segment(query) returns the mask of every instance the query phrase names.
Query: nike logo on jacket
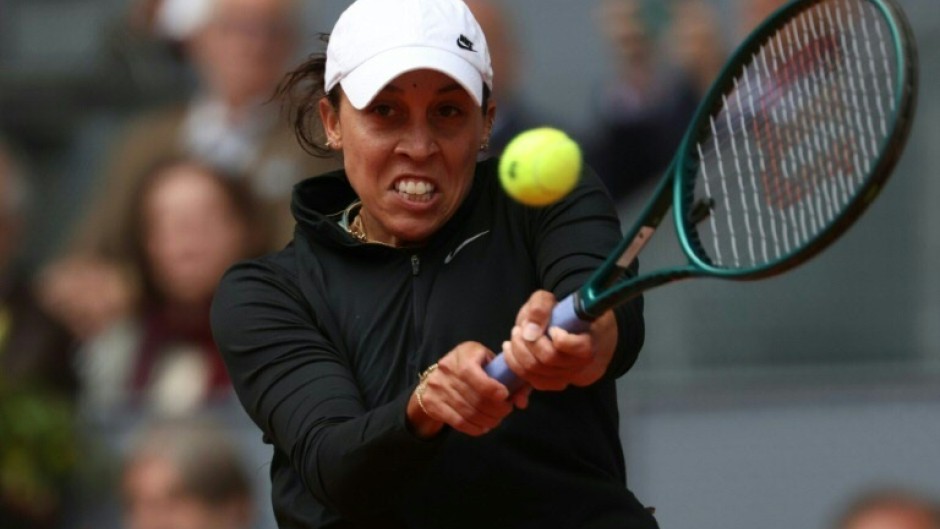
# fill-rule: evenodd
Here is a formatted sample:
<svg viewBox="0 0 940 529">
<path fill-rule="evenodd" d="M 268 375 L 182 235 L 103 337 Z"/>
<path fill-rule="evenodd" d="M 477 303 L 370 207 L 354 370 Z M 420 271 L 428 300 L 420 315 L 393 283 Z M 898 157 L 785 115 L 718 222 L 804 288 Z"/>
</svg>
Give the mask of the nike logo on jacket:
<svg viewBox="0 0 940 529">
<path fill-rule="evenodd" d="M 484 231 L 476 234 L 465 240 L 452 251 L 446 255 L 444 260 L 444 264 L 449 264 L 462 249 L 469 244 L 474 241 L 489 233 L 489 229 Z"/>
</svg>

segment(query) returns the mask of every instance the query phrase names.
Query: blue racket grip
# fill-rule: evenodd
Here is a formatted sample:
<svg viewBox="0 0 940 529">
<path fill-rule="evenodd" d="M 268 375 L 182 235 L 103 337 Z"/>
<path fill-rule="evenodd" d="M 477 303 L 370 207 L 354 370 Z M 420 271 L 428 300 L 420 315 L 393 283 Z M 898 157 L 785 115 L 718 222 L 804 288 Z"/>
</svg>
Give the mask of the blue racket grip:
<svg viewBox="0 0 940 529">
<path fill-rule="evenodd" d="M 548 328 L 556 326 L 572 333 L 583 333 L 589 329 L 591 322 L 581 319 L 577 314 L 575 306 L 575 293 L 560 301 L 553 310 Z M 487 374 L 507 387 L 513 393 L 525 385 L 506 364 L 504 354 L 501 353 L 484 367 Z"/>
</svg>

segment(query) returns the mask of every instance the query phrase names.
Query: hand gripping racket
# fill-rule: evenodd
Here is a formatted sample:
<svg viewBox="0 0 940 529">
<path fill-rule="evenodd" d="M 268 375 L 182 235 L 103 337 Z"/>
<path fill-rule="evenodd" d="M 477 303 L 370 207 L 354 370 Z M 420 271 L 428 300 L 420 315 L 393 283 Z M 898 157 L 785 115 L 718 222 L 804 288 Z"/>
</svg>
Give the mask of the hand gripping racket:
<svg viewBox="0 0 940 529">
<path fill-rule="evenodd" d="M 916 50 L 908 23 L 895 0 L 796 0 L 778 10 L 755 30 L 735 52 L 703 100 L 668 171 L 641 216 L 610 256 L 582 287 L 556 305 L 550 325 L 581 333 L 607 310 L 657 286 L 687 278 L 710 277 L 738 280 L 752 280 L 776 275 L 797 266 L 827 247 L 858 219 L 881 190 L 899 158 L 911 127 L 917 87 Z M 670 209 L 687 264 L 632 277 L 626 272 Z M 485 367 L 487 373 L 512 389 L 522 385 L 500 354 Z"/>
</svg>

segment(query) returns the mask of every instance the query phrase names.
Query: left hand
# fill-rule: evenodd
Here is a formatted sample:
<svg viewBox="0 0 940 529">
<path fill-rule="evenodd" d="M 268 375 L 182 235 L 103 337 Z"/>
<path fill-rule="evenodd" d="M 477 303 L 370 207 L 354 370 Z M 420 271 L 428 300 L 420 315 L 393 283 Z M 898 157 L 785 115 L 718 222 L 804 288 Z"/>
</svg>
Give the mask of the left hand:
<svg viewBox="0 0 940 529">
<path fill-rule="evenodd" d="M 500 424 L 502 420 L 512 412 L 514 407 L 523 408 L 528 404 L 528 389 L 523 389 L 510 396 L 506 387 L 486 375 L 482 367 L 496 355 L 478 342 L 462 342 L 438 361 L 435 369 L 429 372 L 412 394 L 406 410 L 407 418 L 413 430 L 419 437 L 428 438 L 437 434 L 445 424 L 467 435 L 474 436 L 484 435 Z"/>
<path fill-rule="evenodd" d="M 507 364 L 514 373 L 538 390 L 561 391 L 570 385 L 587 386 L 595 382 L 603 376 L 613 356 L 618 337 L 617 324 L 612 312 L 608 311 L 592 323 L 588 332 L 581 334 L 573 334 L 554 326 L 545 334 L 556 301 L 554 295 L 542 289 L 534 293 L 520 310 L 511 333 L 511 340 L 503 343 L 503 350 Z"/>
</svg>

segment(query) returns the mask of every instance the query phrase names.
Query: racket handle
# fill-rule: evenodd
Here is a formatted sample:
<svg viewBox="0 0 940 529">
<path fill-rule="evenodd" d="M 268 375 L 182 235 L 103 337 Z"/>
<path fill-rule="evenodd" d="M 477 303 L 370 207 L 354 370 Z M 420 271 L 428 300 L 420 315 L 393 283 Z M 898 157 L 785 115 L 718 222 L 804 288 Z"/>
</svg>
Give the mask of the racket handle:
<svg viewBox="0 0 940 529">
<path fill-rule="evenodd" d="M 489 376 L 506 386 L 510 393 L 514 393 L 524 385 L 523 380 L 516 376 L 514 372 L 510 370 L 505 360 L 504 354 L 500 353 L 483 368 Z"/>
<path fill-rule="evenodd" d="M 571 294 L 559 302 L 553 310 L 548 328 L 556 326 L 572 333 L 583 333 L 589 329 L 591 322 L 581 319 L 577 314 L 575 302 L 575 294 Z M 507 387 L 512 394 L 525 384 L 509 367 L 506 363 L 504 354 L 500 353 L 490 362 L 484 368 L 487 374 Z"/>
<path fill-rule="evenodd" d="M 573 293 L 557 303 L 553 310 L 548 328 L 555 327 L 559 327 L 570 333 L 580 334 L 588 331 L 592 322 L 581 318 L 578 314 L 576 307 L 576 293 Z"/>
</svg>

